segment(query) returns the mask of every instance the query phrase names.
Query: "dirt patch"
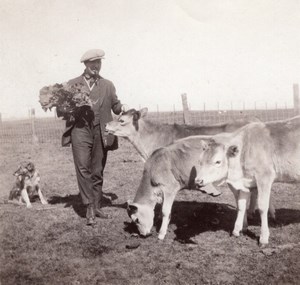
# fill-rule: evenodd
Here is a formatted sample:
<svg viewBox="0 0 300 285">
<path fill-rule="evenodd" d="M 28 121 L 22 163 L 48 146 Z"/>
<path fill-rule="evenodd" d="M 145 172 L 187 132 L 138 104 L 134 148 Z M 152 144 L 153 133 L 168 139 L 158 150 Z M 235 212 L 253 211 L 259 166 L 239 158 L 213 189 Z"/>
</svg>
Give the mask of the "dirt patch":
<svg viewBox="0 0 300 285">
<path fill-rule="evenodd" d="M 1 284 L 151 284 L 298 284 L 300 277 L 300 235 L 300 193 L 296 186 L 278 184 L 273 187 L 272 198 L 277 210 L 277 223 L 271 225 L 270 247 L 263 250 L 258 247 L 257 240 L 260 228 L 260 223 L 258 215 L 250 222 L 249 231 L 238 239 L 230 235 L 236 215 L 233 196 L 227 188 L 223 187 L 221 196 L 214 198 L 196 191 L 184 190 L 177 195 L 172 211 L 172 217 L 165 241 L 158 241 L 157 234 L 160 224 L 160 207 L 156 208 L 155 226 L 151 237 L 144 239 L 134 236 L 135 230 L 130 221 L 123 203 L 133 199 L 143 171 L 143 164 L 133 148 L 126 140 L 120 140 L 120 149 L 110 153 L 105 174 L 104 192 L 112 201 L 112 205 L 106 205 L 104 210 L 112 216 L 111 220 L 97 220 L 97 225 L 93 228 L 85 226 L 84 210 L 78 192 L 74 167 L 70 148 L 62 148 L 57 144 L 41 144 L 37 146 L 22 144 L 15 146 L 3 145 L 0 151 L 0 216 L 1 220 L 0 233 L 1 250 L 0 255 L 1 266 L 0 271 Z M 38 200 L 34 202 L 32 209 L 4 203 L 14 179 L 12 174 L 19 162 L 25 159 L 32 159 L 41 173 L 43 191 L 50 204 L 43 208 Z M 136 242 L 140 245 L 134 248 L 127 247 Z"/>
</svg>

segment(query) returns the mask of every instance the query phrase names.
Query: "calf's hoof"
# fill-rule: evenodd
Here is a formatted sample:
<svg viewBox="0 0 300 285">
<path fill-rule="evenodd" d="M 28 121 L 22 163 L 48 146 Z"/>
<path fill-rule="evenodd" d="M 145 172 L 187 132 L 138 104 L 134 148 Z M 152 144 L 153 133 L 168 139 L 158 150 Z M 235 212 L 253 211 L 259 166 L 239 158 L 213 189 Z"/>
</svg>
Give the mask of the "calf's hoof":
<svg viewBox="0 0 300 285">
<path fill-rule="evenodd" d="M 28 208 L 32 208 L 32 205 L 31 204 L 27 204 L 26 207 Z"/>
<path fill-rule="evenodd" d="M 259 247 L 261 248 L 265 248 L 268 244 L 268 238 L 261 238 L 260 236 L 259 243 Z"/>
<path fill-rule="evenodd" d="M 234 230 L 233 229 L 232 235 L 236 237 L 239 237 L 240 235 L 240 231 Z"/>
<path fill-rule="evenodd" d="M 263 244 L 259 242 L 259 247 L 262 249 L 267 248 L 268 244 L 267 242 L 267 244 Z"/>
<path fill-rule="evenodd" d="M 163 234 L 159 233 L 158 238 L 160 240 L 164 240 L 165 236 L 165 234 Z"/>
<path fill-rule="evenodd" d="M 92 227 L 96 225 L 96 222 L 94 217 L 90 217 L 88 218 L 87 219 L 86 223 L 88 226 L 92 226 Z"/>
</svg>

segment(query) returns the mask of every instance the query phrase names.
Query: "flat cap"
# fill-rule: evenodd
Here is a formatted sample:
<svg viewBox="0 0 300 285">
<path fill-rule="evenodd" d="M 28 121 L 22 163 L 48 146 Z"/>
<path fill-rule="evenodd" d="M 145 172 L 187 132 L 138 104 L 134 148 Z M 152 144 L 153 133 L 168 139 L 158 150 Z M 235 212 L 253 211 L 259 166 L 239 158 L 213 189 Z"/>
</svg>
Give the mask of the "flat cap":
<svg viewBox="0 0 300 285">
<path fill-rule="evenodd" d="M 93 61 L 99 59 L 103 59 L 105 54 L 105 52 L 103 50 L 99 49 L 92 49 L 87 51 L 82 55 L 82 56 L 80 60 L 80 62 L 91 61 Z"/>
</svg>

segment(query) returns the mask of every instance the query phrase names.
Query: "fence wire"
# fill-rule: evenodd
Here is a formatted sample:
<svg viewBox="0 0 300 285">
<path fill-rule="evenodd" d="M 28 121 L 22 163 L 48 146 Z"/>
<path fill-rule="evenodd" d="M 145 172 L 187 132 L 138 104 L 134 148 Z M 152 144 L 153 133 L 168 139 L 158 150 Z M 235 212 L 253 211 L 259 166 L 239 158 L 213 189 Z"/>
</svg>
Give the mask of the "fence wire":
<svg viewBox="0 0 300 285">
<path fill-rule="evenodd" d="M 225 111 L 188 111 L 188 118 L 184 118 L 184 114 L 182 111 L 166 112 L 149 112 L 147 116 L 148 119 L 155 122 L 173 124 L 183 124 L 188 121 L 190 124 L 197 125 L 203 125 L 214 124 L 237 119 L 256 117 L 262 121 L 268 121 L 286 119 L 294 116 L 298 113 L 293 109 L 276 109 L 272 110 L 245 110 L 239 111 L 235 110 Z M 32 118 L 28 119 L 11 121 L 5 121 L 0 123 L 0 145 L 16 143 L 22 144 L 29 143 L 60 143 L 65 124 L 65 121 L 57 118 Z"/>
</svg>

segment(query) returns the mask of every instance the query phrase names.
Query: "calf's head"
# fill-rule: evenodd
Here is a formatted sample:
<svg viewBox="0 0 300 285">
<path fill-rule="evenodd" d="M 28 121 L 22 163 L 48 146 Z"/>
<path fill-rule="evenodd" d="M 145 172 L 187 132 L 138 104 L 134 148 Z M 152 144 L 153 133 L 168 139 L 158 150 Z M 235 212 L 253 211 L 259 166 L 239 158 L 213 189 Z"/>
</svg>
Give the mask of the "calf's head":
<svg viewBox="0 0 300 285">
<path fill-rule="evenodd" d="M 208 141 L 201 141 L 203 147 L 201 152 L 199 156 L 199 161 L 196 168 L 197 175 L 195 179 L 196 185 L 201 187 L 214 182 L 220 182 L 224 180 L 227 176 L 228 172 L 228 160 L 236 156 L 239 151 L 237 146 L 233 145 L 227 146 L 224 144 L 216 142 L 212 139 Z"/>
<path fill-rule="evenodd" d="M 138 111 L 134 109 L 131 109 L 126 112 L 122 113 L 118 118 L 117 120 L 113 121 L 110 122 L 106 124 L 106 131 L 117 136 L 124 137 L 129 137 L 137 133 L 139 129 L 139 120 L 144 117 L 145 117 L 148 111 L 148 108 L 144 108 Z"/>
<path fill-rule="evenodd" d="M 154 210 L 152 206 L 144 204 L 132 203 L 133 204 L 128 204 L 127 211 L 127 212 L 132 221 L 134 222 L 138 229 L 140 234 L 141 235 L 145 237 L 149 236 L 151 234 L 151 230 L 153 226 L 154 216 Z"/>
</svg>

